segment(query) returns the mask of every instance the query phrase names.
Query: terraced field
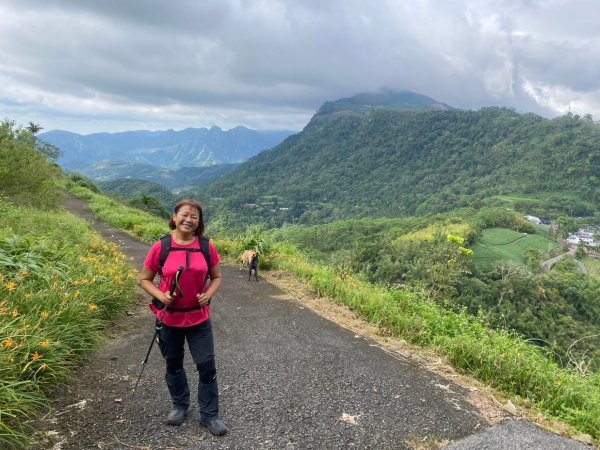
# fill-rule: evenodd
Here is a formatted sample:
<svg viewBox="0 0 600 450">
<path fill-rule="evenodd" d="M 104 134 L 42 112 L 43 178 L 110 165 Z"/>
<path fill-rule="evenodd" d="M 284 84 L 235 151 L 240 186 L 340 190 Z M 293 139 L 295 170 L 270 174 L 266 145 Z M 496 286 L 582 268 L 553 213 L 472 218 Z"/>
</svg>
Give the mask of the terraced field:
<svg viewBox="0 0 600 450">
<path fill-rule="evenodd" d="M 525 265 L 524 254 L 529 249 L 536 249 L 540 251 L 542 255 L 550 249 L 557 247 L 558 245 L 555 241 L 541 235 L 522 233 L 504 228 L 491 228 L 483 231 L 481 238 L 471 247 L 474 253 L 473 258 L 475 265 L 479 268 L 488 268 L 492 267 L 504 259 L 521 265 Z"/>
</svg>

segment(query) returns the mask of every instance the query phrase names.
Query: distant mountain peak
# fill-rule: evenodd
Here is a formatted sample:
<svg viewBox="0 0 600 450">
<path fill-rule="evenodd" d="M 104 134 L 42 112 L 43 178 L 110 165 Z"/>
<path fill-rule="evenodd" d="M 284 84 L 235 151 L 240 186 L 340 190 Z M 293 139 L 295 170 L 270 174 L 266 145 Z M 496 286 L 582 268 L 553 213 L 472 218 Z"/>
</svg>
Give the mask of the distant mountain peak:
<svg viewBox="0 0 600 450">
<path fill-rule="evenodd" d="M 280 143 L 294 132 L 290 131 L 265 130 L 257 131 L 240 126 L 226 131 L 215 125 L 209 128 L 189 128 L 179 131 L 129 131 L 117 133 L 97 133 L 85 136 L 67 132 L 55 131 L 40 134 L 40 139 L 59 148 L 63 153 L 57 162 L 65 169 L 79 171 L 88 176 L 96 172 L 94 164 L 106 161 L 132 164 L 131 176 L 135 176 L 135 163 L 173 169 L 191 166 L 200 167 L 222 164 L 240 163 Z"/>
<path fill-rule="evenodd" d="M 398 91 L 387 89 L 380 92 L 367 92 L 359 93 L 349 98 L 345 98 L 326 102 L 320 107 L 314 117 L 321 116 L 342 112 L 349 112 L 364 115 L 375 109 L 410 109 L 433 110 L 451 110 L 455 108 L 424 95 L 409 91 Z"/>
</svg>

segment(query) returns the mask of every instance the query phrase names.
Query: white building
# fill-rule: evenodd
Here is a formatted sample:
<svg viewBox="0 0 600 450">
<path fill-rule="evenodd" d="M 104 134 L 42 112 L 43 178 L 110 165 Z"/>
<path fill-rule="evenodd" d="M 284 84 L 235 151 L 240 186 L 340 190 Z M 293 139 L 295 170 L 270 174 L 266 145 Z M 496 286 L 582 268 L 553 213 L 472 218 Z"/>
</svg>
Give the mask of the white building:
<svg viewBox="0 0 600 450">
<path fill-rule="evenodd" d="M 529 221 L 539 225 L 541 223 L 541 219 L 535 216 L 529 215 L 525 215 L 524 217 Z"/>
<path fill-rule="evenodd" d="M 579 245 L 583 244 L 594 247 L 600 245 L 595 241 L 594 236 L 595 236 L 593 232 L 585 230 L 579 230 L 579 231 L 568 236 L 566 240 L 566 244 Z"/>
</svg>

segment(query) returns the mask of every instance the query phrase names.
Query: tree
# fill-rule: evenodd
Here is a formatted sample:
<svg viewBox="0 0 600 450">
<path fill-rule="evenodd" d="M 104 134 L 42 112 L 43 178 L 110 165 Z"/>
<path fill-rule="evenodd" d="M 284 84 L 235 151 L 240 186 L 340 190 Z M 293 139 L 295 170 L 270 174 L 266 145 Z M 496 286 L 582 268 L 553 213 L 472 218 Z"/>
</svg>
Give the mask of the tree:
<svg viewBox="0 0 600 450">
<path fill-rule="evenodd" d="M 523 256 L 528 268 L 535 273 L 540 271 L 541 253 L 539 249 L 529 248 L 525 252 Z"/>
<path fill-rule="evenodd" d="M 36 134 L 43 130 L 43 127 L 40 125 L 30 121 L 28 127 L 27 125 L 26 130 L 30 132 L 33 138 L 33 147 L 36 148 Z"/>
<path fill-rule="evenodd" d="M 561 237 L 565 237 L 578 229 L 578 225 L 572 217 L 561 216 L 556 219 L 556 223 L 558 224 L 558 228 L 557 232 Z"/>
<path fill-rule="evenodd" d="M 500 306 L 505 296 L 514 293 L 514 285 L 513 281 L 516 279 L 530 276 L 526 269 L 516 264 L 509 262 L 502 262 L 497 266 L 497 271 L 501 277 L 501 285 L 500 296 L 498 300 L 497 306 Z"/>
<path fill-rule="evenodd" d="M 131 206 L 143 210 L 152 214 L 166 219 L 170 218 L 170 214 L 160 203 L 156 198 L 150 195 L 143 195 L 133 199 L 129 202 Z"/>
<path fill-rule="evenodd" d="M 32 148 L 28 140 L 23 139 L 23 130 L 14 128 L 14 122 L 6 120 L 0 124 L 0 195 L 5 197 L 11 202 L 50 208 L 56 206 L 59 198 L 59 193 L 54 183 L 60 172 L 58 166 L 52 164 L 39 152 Z"/>
</svg>

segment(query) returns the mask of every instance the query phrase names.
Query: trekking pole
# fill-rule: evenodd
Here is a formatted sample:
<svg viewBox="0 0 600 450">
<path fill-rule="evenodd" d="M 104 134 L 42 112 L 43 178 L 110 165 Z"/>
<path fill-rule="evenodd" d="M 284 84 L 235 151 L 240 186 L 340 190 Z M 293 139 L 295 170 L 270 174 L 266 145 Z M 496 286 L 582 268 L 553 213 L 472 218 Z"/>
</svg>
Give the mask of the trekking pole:
<svg viewBox="0 0 600 450">
<path fill-rule="evenodd" d="M 136 382 L 135 386 L 132 391 L 131 396 L 133 396 L 136 394 L 137 388 L 144 370 L 149 358 L 152 349 L 154 344 L 157 339 L 158 334 L 162 327 L 162 323 L 166 313 L 167 313 L 167 308 L 165 304 L 163 312 L 159 320 L 156 324 L 155 328 L 155 332 L 148 350 L 144 360 L 142 363 L 142 367 Z M 178 285 L 179 279 L 185 267 L 180 266 L 176 273 L 175 278 L 170 289 L 170 296 L 173 296 L 174 292 Z"/>
</svg>

